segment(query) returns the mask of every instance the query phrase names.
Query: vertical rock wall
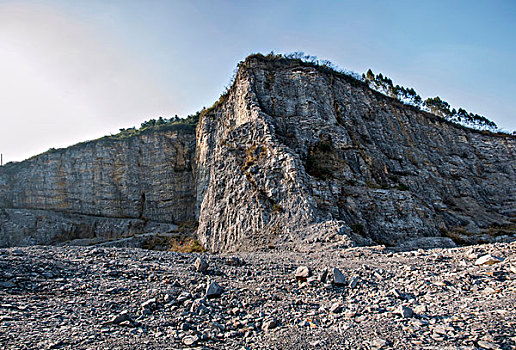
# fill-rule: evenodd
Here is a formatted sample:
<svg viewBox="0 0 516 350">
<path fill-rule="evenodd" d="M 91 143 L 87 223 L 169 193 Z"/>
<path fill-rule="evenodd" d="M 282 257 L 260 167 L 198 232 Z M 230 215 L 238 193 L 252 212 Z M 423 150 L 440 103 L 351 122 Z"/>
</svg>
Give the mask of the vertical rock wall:
<svg viewBox="0 0 516 350">
<path fill-rule="evenodd" d="M 124 138 L 114 136 L 48 152 L 25 161 L 0 167 L 0 245 L 51 243 L 58 239 L 93 237 L 109 238 L 156 230 L 170 231 L 174 224 L 198 222 L 197 236 L 210 251 L 250 250 L 279 245 L 295 247 L 307 242 L 336 241 L 346 245 L 376 243 L 413 247 L 476 242 L 487 241 L 516 233 L 516 137 L 479 132 L 450 123 L 375 92 L 362 83 L 344 75 L 294 61 L 251 57 L 241 64 L 234 85 L 212 108 L 201 113 L 195 136 L 192 130 L 159 129 Z"/>
<path fill-rule="evenodd" d="M 3 214 L 17 225 L 0 225 L 0 234 L 18 237 L 17 230 L 33 238 L 31 242 L 53 242 L 49 239 L 38 239 L 44 236 L 52 236 L 51 230 L 56 231 L 54 236 L 64 236 L 59 224 L 64 218 L 52 212 L 77 214 L 63 230 L 72 236 L 82 224 L 86 221 L 88 236 L 102 235 L 116 238 L 117 229 L 121 235 L 140 233 L 147 221 L 178 224 L 195 222 L 195 189 L 194 172 L 195 136 L 193 132 L 167 130 L 144 133 L 140 135 L 119 139 L 112 137 L 80 144 L 64 149 L 54 150 L 19 163 L 8 164 L 0 169 L 0 208 L 17 209 L 35 209 L 48 211 L 43 221 L 40 214 L 12 215 Z M 105 219 L 101 225 L 95 220 L 86 220 L 84 215 L 102 218 L 128 219 L 122 226 L 119 222 L 107 225 Z M 132 221 L 138 219 L 138 224 Z M 22 242 L 21 238 L 14 240 Z"/>
<path fill-rule="evenodd" d="M 224 103 L 202 118 L 197 130 L 198 180 L 201 185 L 199 237 L 212 250 L 228 250 L 262 246 L 272 243 L 329 240 L 345 236 L 363 243 L 374 242 L 390 245 L 452 244 L 451 237 L 457 242 L 471 241 L 472 237 L 488 240 L 495 235 L 515 234 L 516 212 L 516 162 L 514 137 L 478 132 L 455 125 L 384 96 L 350 78 L 286 61 L 274 60 L 248 59 L 241 67 L 235 83 Z M 426 237 L 441 237 L 429 241 Z"/>
</svg>

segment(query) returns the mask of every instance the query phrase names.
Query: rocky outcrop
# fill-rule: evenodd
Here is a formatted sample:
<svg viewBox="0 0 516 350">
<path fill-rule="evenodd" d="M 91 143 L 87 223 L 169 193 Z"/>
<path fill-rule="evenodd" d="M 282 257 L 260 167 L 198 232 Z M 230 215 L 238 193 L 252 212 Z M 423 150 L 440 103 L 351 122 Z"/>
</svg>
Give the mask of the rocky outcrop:
<svg viewBox="0 0 516 350">
<path fill-rule="evenodd" d="M 64 149 L 54 150 L 20 163 L 8 164 L 0 169 L 0 208 L 15 209 L 0 211 L 0 246 L 53 243 L 69 239 L 99 237 L 109 239 L 140 233 L 159 227 L 158 223 L 180 224 L 195 222 L 195 185 L 193 167 L 193 160 L 195 152 L 195 136 L 193 132 L 173 130 L 162 130 L 125 138 L 108 137 L 100 140 L 83 143 Z"/>
<path fill-rule="evenodd" d="M 112 137 L 46 153 L 29 160 L 0 168 L 0 208 L 41 210 L 58 215 L 52 219 L 13 225 L 12 213 L 5 212 L 0 221 L 0 242 L 10 242 L 6 235 L 14 236 L 17 227 L 28 227 L 25 232 L 35 242 L 57 227 L 40 222 L 59 222 L 62 213 L 73 214 L 76 226 L 86 222 L 89 234 L 96 237 L 116 230 L 121 224 L 97 224 L 101 218 L 126 220 L 122 235 L 134 233 L 133 227 L 157 227 L 148 223 L 178 224 L 198 220 L 197 234 L 203 245 L 211 251 L 247 250 L 281 245 L 298 247 L 303 242 L 332 241 L 344 245 L 379 243 L 407 248 L 449 246 L 458 243 L 475 243 L 515 234 L 516 228 L 516 137 L 471 130 L 408 106 L 370 89 L 363 83 L 345 75 L 298 61 L 254 56 L 241 63 L 234 84 L 214 107 L 202 113 L 196 131 L 160 130 L 124 138 Z"/>
<path fill-rule="evenodd" d="M 516 215 L 516 174 L 515 137 L 477 132 L 445 121 L 380 94 L 353 78 L 287 60 L 251 58 L 241 64 L 235 83 L 222 103 L 201 118 L 197 131 L 198 197 L 201 202 L 198 234 L 204 244 L 212 250 L 244 249 L 274 243 L 304 240 L 327 240 L 351 236 L 355 241 L 411 246 L 416 242 L 424 242 L 425 246 L 453 244 L 449 237 L 458 242 L 471 241 L 471 236 L 487 239 L 496 234 L 514 234 Z"/>
</svg>

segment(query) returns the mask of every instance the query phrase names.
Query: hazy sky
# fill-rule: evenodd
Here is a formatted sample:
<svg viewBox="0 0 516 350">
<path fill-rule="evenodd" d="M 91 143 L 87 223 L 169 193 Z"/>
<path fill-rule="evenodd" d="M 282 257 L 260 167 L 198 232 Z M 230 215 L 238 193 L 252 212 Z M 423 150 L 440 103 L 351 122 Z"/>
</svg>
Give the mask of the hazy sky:
<svg viewBox="0 0 516 350">
<path fill-rule="evenodd" d="M 135 126 L 150 118 L 187 115 L 213 103 L 228 83 L 237 63 L 251 53 L 302 51 L 331 61 L 341 67 L 361 73 L 371 68 L 392 78 L 394 83 L 415 88 L 424 98 L 438 95 L 454 106 L 487 116 L 505 130 L 516 130 L 516 1 L 479 0 L 475 1 L 366 1 L 220 1 L 216 0 L 154 1 L 105 0 L 63 1 L 0 1 L 0 152 L 4 154 L 4 161 L 17 161 L 41 152 L 117 132 L 119 128 Z"/>
</svg>

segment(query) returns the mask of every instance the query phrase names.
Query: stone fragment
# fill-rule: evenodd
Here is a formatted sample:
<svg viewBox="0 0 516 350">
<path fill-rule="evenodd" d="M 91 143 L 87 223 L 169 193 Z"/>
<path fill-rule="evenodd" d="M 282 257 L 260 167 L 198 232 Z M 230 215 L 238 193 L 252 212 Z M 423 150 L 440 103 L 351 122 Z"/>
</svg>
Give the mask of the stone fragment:
<svg viewBox="0 0 516 350">
<path fill-rule="evenodd" d="M 414 308 L 414 312 L 417 314 L 424 314 L 428 312 L 428 309 L 426 304 L 420 304 L 422 305 L 418 305 Z"/>
<path fill-rule="evenodd" d="M 389 344 L 390 343 L 386 340 L 381 338 L 377 338 L 371 342 L 371 347 L 375 349 L 381 349 L 388 346 Z"/>
<path fill-rule="evenodd" d="M 326 281 L 328 273 L 328 269 L 326 268 L 321 271 L 321 272 L 318 276 L 318 281 L 322 283 L 324 283 Z"/>
<path fill-rule="evenodd" d="M 218 283 L 214 282 L 209 282 L 207 287 L 205 295 L 208 299 L 220 297 L 223 292 L 223 290 L 221 286 Z"/>
<path fill-rule="evenodd" d="M 505 259 L 497 257 L 490 254 L 487 254 L 482 256 L 475 261 L 475 265 L 493 265 L 497 263 L 501 262 Z"/>
<path fill-rule="evenodd" d="M 176 303 L 181 304 L 186 301 L 190 299 L 191 297 L 190 293 L 186 292 L 182 292 L 176 299 Z"/>
<path fill-rule="evenodd" d="M 126 310 L 125 310 L 120 313 L 112 318 L 108 323 L 113 324 L 120 324 L 123 322 L 132 320 L 132 317 L 130 313 Z"/>
<path fill-rule="evenodd" d="M 151 309 L 155 307 L 156 302 L 156 298 L 150 298 L 141 304 L 141 308 L 144 309 Z"/>
<path fill-rule="evenodd" d="M 397 313 L 401 315 L 404 318 L 410 318 L 412 317 L 414 313 L 412 309 L 406 306 L 401 305 L 397 310 Z"/>
<path fill-rule="evenodd" d="M 199 341 L 199 337 L 195 335 L 191 336 L 187 336 L 183 338 L 183 344 L 187 345 L 185 346 L 190 346 L 194 345 Z"/>
<path fill-rule="evenodd" d="M 494 350 L 500 350 L 503 348 L 492 342 L 483 340 L 479 340 L 478 343 L 478 345 L 480 348 Z"/>
<path fill-rule="evenodd" d="M 346 283 L 346 279 L 342 272 L 337 268 L 334 268 L 333 271 L 333 283 L 337 286 L 344 286 Z"/>
<path fill-rule="evenodd" d="M 313 287 L 313 286 L 317 285 L 318 281 L 317 277 L 313 276 L 312 276 L 308 278 L 306 282 L 306 285 L 309 286 Z"/>
<path fill-rule="evenodd" d="M 337 302 L 335 303 L 333 303 L 330 308 L 330 312 L 334 313 L 338 313 L 342 312 L 342 307 L 341 303 Z"/>
<path fill-rule="evenodd" d="M 311 274 L 311 270 L 306 266 L 300 266 L 296 269 L 295 276 L 298 281 L 306 281 L 309 276 L 310 278 Z"/>
<path fill-rule="evenodd" d="M 164 298 L 164 302 L 167 303 L 171 302 L 173 299 L 173 298 L 170 294 L 166 293 L 168 294 L 165 294 Z"/>
<path fill-rule="evenodd" d="M 194 266 L 195 266 L 196 271 L 203 273 L 206 273 L 208 269 L 209 265 L 207 261 L 200 257 L 198 257 L 195 262 Z"/>
<path fill-rule="evenodd" d="M 405 294 L 403 293 L 399 290 L 395 288 L 391 290 L 391 294 L 395 296 L 396 298 L 401 299 L 405 299 Z"/>
<path fill-rule="evenodd" d="M 358 282 L 358 277 L 355 276 L 351 278 L 348 284 L 349 288 L 353 289 L 357 286 Z"/>
<path fill-rule="evenodd" d="M 242 259 L 235 256 L 232 256 L 226 260 L 226 263 L 231 266 L 241 266 L 245 265 L 245 261 Z"/>
<path fill-rule="evenodd" d="M 262 330 L 267 331 L 276 328 L 278 325 L 276 318 L 272 317 L 270 318 L 265 320 L 262 325 Z"/>
<path fill-rule="evenodd" d="M 0 288 L 4 288 L 8 289 L 11 288 L 15 288 L 16 286 L 16 284 L 10 281 L 6 281 L 4 282 L 0 282 Z"/>
</svg>

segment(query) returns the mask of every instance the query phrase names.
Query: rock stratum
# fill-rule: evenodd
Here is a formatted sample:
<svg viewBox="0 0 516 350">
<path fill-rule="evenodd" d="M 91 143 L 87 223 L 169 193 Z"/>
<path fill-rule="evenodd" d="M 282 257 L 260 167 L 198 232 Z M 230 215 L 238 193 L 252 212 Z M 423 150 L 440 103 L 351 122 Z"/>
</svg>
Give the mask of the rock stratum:
<svg viewBox="0 0 516 350">
<path fill-rule="evenodd" d="M 213 252 L 261 249 L 265 247 L 295 247 L 302 242 L 334 242 L 347 246 L 358 244 L 380 244 L 407 248 L 449 246 L 456 244 L 493 242 L 513 237 L 516 231 L 516 138 L 510 135 L 482 132 L 462 127 L 378 93 L 352 77 L 298 61 L 254 55 L 241 62 L 234 83 L 215 105 L 201 113 L 196 130 L 165 128 L 126 137 L 109 137 L 46 153 L 19 163 L 8 164 L 0 168 L 0 247 L 88 240 L 98 242 L 156 233 L 173 234 L 197 227 L 196 234 L 205 248 Z"/>
</svg>

